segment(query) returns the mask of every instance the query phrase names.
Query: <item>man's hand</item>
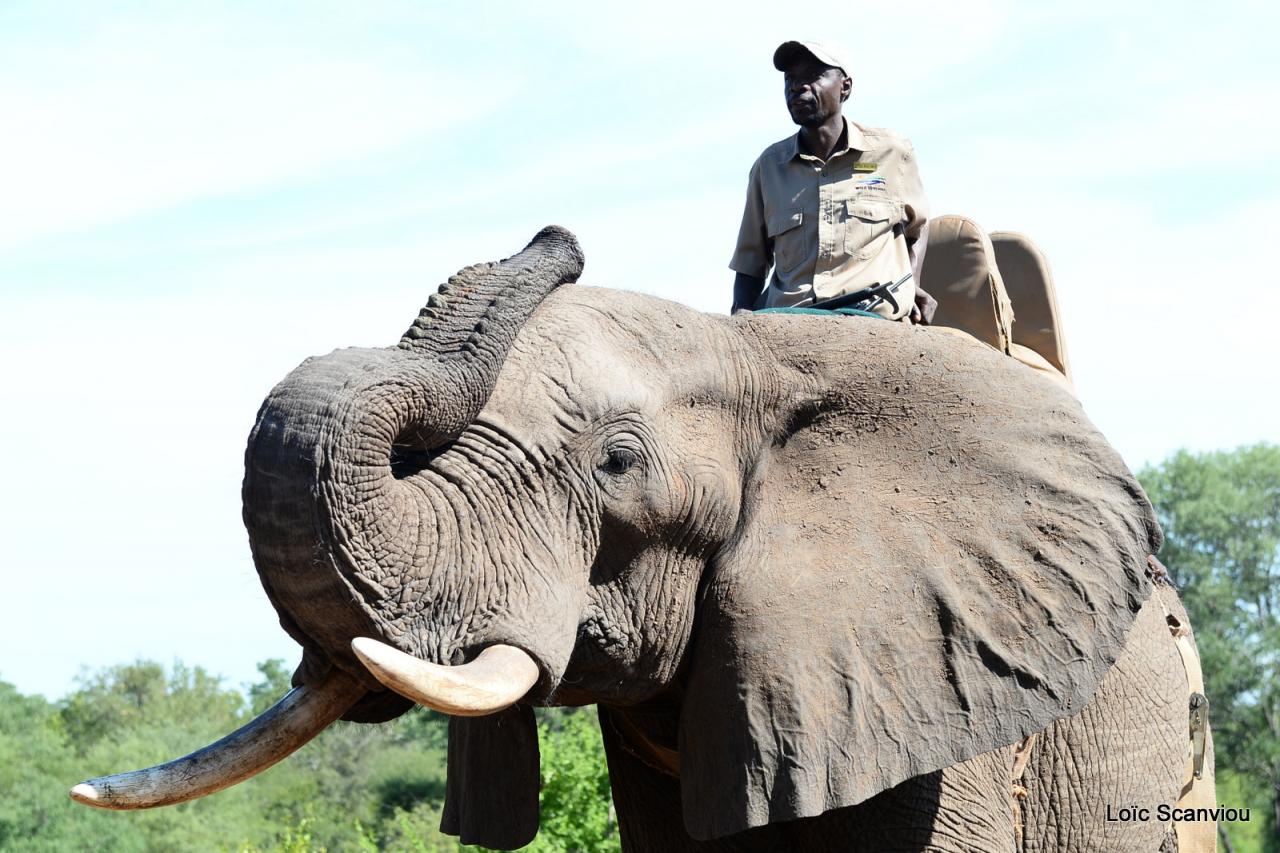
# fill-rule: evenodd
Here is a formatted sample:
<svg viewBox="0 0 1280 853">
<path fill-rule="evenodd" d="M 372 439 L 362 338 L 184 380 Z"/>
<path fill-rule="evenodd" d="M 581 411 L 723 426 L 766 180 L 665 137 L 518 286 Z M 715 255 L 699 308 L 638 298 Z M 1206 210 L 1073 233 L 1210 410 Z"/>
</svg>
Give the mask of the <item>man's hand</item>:
<svg viewBox="0 0 1280 853">
<path fill-rule="evenodd" d="M 938 305 L 937 301 L 927 292 L 917 286 L 913 305 L 910 314 L 911 322 L 920 325 L 930 325 L 936 312 Z"/>
</svg>

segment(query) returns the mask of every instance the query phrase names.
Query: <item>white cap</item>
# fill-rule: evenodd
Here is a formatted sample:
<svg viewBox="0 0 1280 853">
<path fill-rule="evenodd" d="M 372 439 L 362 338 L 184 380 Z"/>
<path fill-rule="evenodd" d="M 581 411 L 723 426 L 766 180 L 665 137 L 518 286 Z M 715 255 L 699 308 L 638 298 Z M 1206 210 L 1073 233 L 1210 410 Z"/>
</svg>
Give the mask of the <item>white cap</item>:
<svg viewBox="0 0 1280 853">
<path fill-rule="evenodd" d="M 800 55 L 807 53 L 822 63 L 839 69 L 847 76 L 851 76 L 850 67 L 844 57 L 845 55 L 840 48 L 829 43 L 822 43 L 814 41 L 792 41 L 783 42 L 773 53 L 773 63 L 776 70 L 783 71 Z"/>
</svg>

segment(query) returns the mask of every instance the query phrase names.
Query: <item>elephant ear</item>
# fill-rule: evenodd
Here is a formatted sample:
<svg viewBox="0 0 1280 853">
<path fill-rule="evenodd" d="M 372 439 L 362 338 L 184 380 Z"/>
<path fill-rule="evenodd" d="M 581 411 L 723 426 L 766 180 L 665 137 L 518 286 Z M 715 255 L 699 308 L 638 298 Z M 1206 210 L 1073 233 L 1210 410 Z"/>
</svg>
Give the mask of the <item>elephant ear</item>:
<svg viewBox="0 0 1280 853">
<path fill-rule="evenodd" d="M 776 315 L 750 321 L 779 367 L 780 417 L 747 489 L 738 535 L 711 566 L 698 613 L 680 728 L 681 785 L 685 826 L 693 838 L 709 839 L 856 804 L 893 785 L 1006 745 L 1082 709 L 1120 653 L 1133 618 L 1150 592 L 1144 557 L 1158 550 L 1160 531 L 1140 485 L 1066 392 L 1013 361 L 973 342 L 899 324 Z"/>
<path fill-rule="evenodd" d="M 442 812 L 441 832 L 459 837 L 462 844 L 475 844 L 492 849 L 513 850 L 532 842 L 539 827 L 540 760 L 535 717 L 532 709 L 524 705 L 516 705 L 492 715 L 472 718 L 454 717 L 450 718 L 445 805 Z"/>
</svg>

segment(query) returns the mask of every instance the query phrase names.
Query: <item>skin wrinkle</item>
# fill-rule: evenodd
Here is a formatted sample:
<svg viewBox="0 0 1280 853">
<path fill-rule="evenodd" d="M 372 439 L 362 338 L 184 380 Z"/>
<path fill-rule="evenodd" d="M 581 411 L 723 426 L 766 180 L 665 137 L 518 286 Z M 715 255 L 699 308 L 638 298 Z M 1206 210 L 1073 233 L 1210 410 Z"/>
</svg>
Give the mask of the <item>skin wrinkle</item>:
<svg viewBox="0 0 1280 853">
<path fill-rule="evenodd" d="M 485 441 L 492 449 L 501 454 L 528 489 L 535 491 L 541 490 L 541 483 L 535 474 L 546 474 L 553 464 L 553 460 L 540 448 L 527 447 L 514 435 L 506 431 L 498 423 L 480 416 L 471 426 L 472 433 Z"/>
<path fill-rule="evenodd" d="M 524 527 L 536 534 L 540 533 L 538 527 L 524 525 L 523 508 L 526 503 L 543 500 L 544 495 L 516 488 L 515 478 L 509 474 L 512 467 L 495 451 L 485 444 L 470 443 L 465 440 L 469 437 L 474 443 L 475 433 L 470 433 L 454 445 L 462 457 L 484 475 L 483 486 L 475 489 L 477 496 L 472 502 L 478 505 L 483 503 L 483 514 L 492 520 L 487 526 L 497 537 L 497 545 L 510 551 L 514 538 L 509 528 L 519 529 Z M 517 514 L 513 524 L 497 524 L 505 512 L 513 512 Z M 550 544 L 543 540 L 539 542 L 548 553 L 553 550 Z"/>
<path fill-rule="evenodd" d="M 1180 745 L 1185 742 L 1185 679 L 1158 606 L 1150 602 L 1138 616 L 1128 643 L 1090 704 L 1074 716 L 1055 723 L 1043 734 L 1043 744 L 1033 755 L 1025 781 L 1030 795 L 1026 805 L 1027 830 L 1025 852 L 1065 849 L 1157 849 L 1162 838 L 1161 827 L 1153 824 L 1110 824 L 1081 817 L 1095 814 L 1105 802 L 1151 804 L 1176 800 L 1182 772 Z M 1109 787 L 1089 789 L 1078 780 L 1090 777 L 1105 780 Z M 1102 759 L 1102 766 L 1081 764 L 1081 755 Z"/>
<path fill-rule="evenodd" d="M 413 565 L 430 565 L 427 554 L 422 553 L 423 547 L 430 547 L 434 549 L 434 545 L 427 546 L 425 536 L 426 525 L 424 521 L 424 502 L 411 501 L 409 512 L 413 515 L 412 526 L 414 533 L 412 540 L 416 545 L 412 559 Z M 425 592 L 419 582 L 420 578 L 415 576 L 409 578 L 407 582 L 401 584 L 395 601 L 397 613 L 401 615 L 412 612 L 417 609 L 415 600 Z"/>
<path fill-rule="evenodd" d="M 564 547 L 548 539 L 541 525 L 529 522 L 529 514 L 545 503 L 545 493 L 530 494 L 537 480 L 512 461 L 531 458 L 523 448 L 503 447 L 496 441 L 497 431 L 469 428 L 447 451 L 432 461 L 428 469 L 411 478 L 422 488 L 432 488 L 431 479 L 437 480 L 433 487 L 442 494 L 452 491 L 447 500 L 455 508 L 463 553 L 480 554 L 480 582 L 467 585 L 490 589 L 488 604 L 472 603 L 471 592 L 446 589 L 432 599 L 461 603 L 456 609 L 463 620 L 454 630 L 450 645 L 464 644 L 485 632 L 490 621 L 507 608 L 501 602 L 539 597 L 533 590 L 551 585 L 548 579 L 539 575 L 539 566 L 553 565 Z M 428 621 L 440 619 L 441 613 L 424 613 Z M 460 506 L 469 508 L 468 512 L 457 511 Z"/>
<path fill-rule="evenodd" d="M 378 583 L 385 588 L 399 587 L 401 573 L 390 568 L 408 565 L 410 557 L 407 551 L 407 543 L 413 541 L 405 535 L 406 531 L 412 529 L 411 519 L 407 516 L 412 512 L 412 502 L 405 499 L 405 494 L 399 489 L 396 494 L 386 496 L 382 502 L 395 504 L 396 511 L 387 513 L 382 517 L 391 517 L 396 528 L 384 527 L 379 530 L 377 538 L 364 540 L 364 552 L 372 557 L 371 564 L 386 568 L 377 575 Z M 362 565 L 365 560 L 357 560 L 351 565 Z M 363 504 L 368 507 L 373 501 Z M 373 515 L 373 512 L 361 514 Z"/>
<path fill-rule="evenodd" d="M 333 471 L 328 481 L 334 485 L 332 492 L 335 517 L 345 516 L 353 522 L 339 529 L 339 536 L 349 543 L 353 559 L 348 565 L 371 567 L 373 571 L 353 572 L 353 578 L 362 574 L 384 589 L 387 578 L 398 576 L 408 562 L 404 538 L 406 494 L 390 472 L 388 451 L 403 420 L 383 412 L 413 410 L 421 385 L 411 385 L 400 376 L 364 386 L 345 398 L 344 403 L 335 413 L 335 424 L 354 419 L 358 427 L 348 432 L 335 432 L 332 438 L 333 448 L 327 455 L 330 459 L 349 460 L 356 456 L 348 449 L 353 445 L 369 445 L 367 472 L 360 472 L 359 467 L 347 464 Z M 368 483 L 362 495 L 351 494 L 352 483 Z M 371 405 L 365 401 L 371 397 L 381 405 Z"/>
<path fill-rule="evenodd" d="M 650 625 L 654 631 L 662 631 L 670 621 L 670 610 L 658 603 L 664 586 L 640 577 L 641 589 L 630 592 L 625 597 L 631 601 L 636 612 L 628 616 L 626 622 L 636 625 Z M 634 561 L 629 571 L 633 576 L 655 572 L 664 577 L 678 576 L 685 573 L 683 568 L 689 561 L 676 558 L 679 552 L 689 548 L 677 546 L 669 549 L 665 547 L 656 550 L 652 559 L 642 555 L 638 561 Z M 667 483 L 667 504 L 673 503 L 680 491 L 675 485 L 679 479 L 669 476 L 675 472 L 662 469 L 662 463 L 655 473 L 660 482 Z M 685 616 L 691 608 L 687 606 L 676 612 L 683 614 L 673 629 L 681 635 L 687 633 Z M 686 517 L 678 529 L 677 540 L 688 537 L 684 533 L 690 529 L 691 520 Z M 677 517 L 687 515 L 688 503 L 682 500 L 684 506 L 676 505 Z M 659 563 L 657 567 L 641 570 L 639 566 L 655 560 Z M 661 668 L 657 674 L 658 679 L 670 677 L 667 668 Z M 661 507 L 649 506 L 651 514 L 656 508 L 663 516 L 669 511 Z M 619 610 L 625 610 L 626 604 L 619 600 L 614 606 Z M 651 530 L 649 536 L 655 535 Z"/>
<path fill-rule="evenodd" d="M 458 472 L 456 480 L 450 478 L 457 488 L 457 504 L 467 508 L 466 521 L 463 527 L 467 539 L 462 544 L 459 583 L 465 586 L 465 606 L 461 608 L 462 620 L 454 625 L 455 634 L 459 637 L 468 633 L 477 622 L 476 614 L 491 606 L 490 601 L 511 601 L 511 579 L 509 571 L 509 554 L 496 549 L 497 543 L 490 534 L 486 510 L 477 499 L 477 491 L 466 477 L 466 471 Z"/>
<path fill-rule="evenodd" d="M 479 441 L 479 448 L 490 455 L 491 462 L 498 463 L 487 469 L 490 476 L 499 487 L 495 494 L 496 502 L 517 516 L 515 524 L 535 534 L 545 552 L 550 555 L 564 548 L 561 544 L 554 544 L 547 539 L 542 525 L 532 521 L 546 512 L 549 504 L 549 491 L 541 488 L 541 481 L 555 482 L 551 465 L 511 464 L 514 459 L 517 463 L 531 461 L 533 456 L 515 440 L 504 435 L 501 439 L 503 446 L 512 450 L 512 454 L 504 454 L 497 438 L 502 433 L 484 426 L 468 431 L 471 438 Z M 533 504 L 533 513 L 527 508 Z M 485 436 L 486 430 L 493 434 Z"/>
<path fill-rule="evenodd" d="M 476 585 L 484 583 L 484 577 L 475 578 L 474 569 L 463 575 L 464 557 L 471 547 L 471 508 L 453 483 L 433 471 L 422 473 L 423 491 L 433 503 L 440 502 L 437 518 L 450 517 L 452 524 L 442 530 L 440 541 L 452 546 L 442 556 L 443 562 L 427 564 L 438 568 L 431 575 L 420 575 L 430 591 L 421 601 L 423 605 L 412 624 L 430 626 L 447 626 L 456 633 L 456 627 L 465 615 L 478 609 Z M 435 637 L 435 653 L 429 659 L 441 662 L 450 658 L 454 650 L 440 637 Z M 431 637 L 432 631 L 423 629 L 422 634 Z M 433 483 L 435 488 L 427 488 L 427 483 Z"/>
<path fill-rule="evenodd" d="M 415 495 L 415 499 L 408 501 L 414 516 L 411 562 L 412 566 L 427 566 L 438 565 L 442 562 L 440 544 L 444 539 L 445 530 L 444 521 L 437 506 L 431 501 L 427 492 L 418 481 L 408 478 L 402 481 L 405 493 Z M 415 572 L 401 585 L 400 613 L 414 612 L 420 609 L 420 602 L 427 592 L 427 579 Z"/>
<path fill-rule="evenodd" d="M 543 505 L 534 508 L 544 510 L 535 514 L 525 509 L 522 503 L 518 503 L 514 506 L 504 506 L 509 512 L 514 510 L 514 520 L 516 527 L 532 538 L 532 542 L 526 545 L 524 549 L 527 556 L 536 546 L 538 559 L 533 560 L 533 566 L 545 565 L 547 571 L 558 565 L 566 549 L 563 542 L 552 538 L 554 532 L 546 530 L 542 521 L 549 514 L 545 510 L 545 497 L 538 503 Z"/>
</svg>

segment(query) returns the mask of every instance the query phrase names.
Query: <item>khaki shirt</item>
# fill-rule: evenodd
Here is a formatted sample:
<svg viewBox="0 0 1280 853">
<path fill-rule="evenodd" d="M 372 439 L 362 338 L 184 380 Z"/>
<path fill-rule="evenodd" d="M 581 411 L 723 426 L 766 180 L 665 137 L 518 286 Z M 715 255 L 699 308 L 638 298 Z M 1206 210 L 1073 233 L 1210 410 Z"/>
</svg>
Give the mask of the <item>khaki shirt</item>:
<svg viewBox="0 0 1280 853">
<path fill-rule="evenodd" d="M 751 167 L 745 207 L 736 249 L 729 265 L 733 271 L 764 279 L 772 265 L 774 275 L 755 307 L 793 306 L 832 298 L 876 284 L 897 281 L 912 270 L 912 256 L 906 241 L 922 241 L 917 249 L 922 251 L 928 208 L 910 141 L 888 130 L 863 127 L 846 119 L 845 141 L 826 163 L 800 149 L 798 134 L 768 147 Z M 911 280 L 895 294 L 900 309 L 894 312 L 887 302 L 873 310 L 896 319 L 909 313 L 916 291 Z"/>
</svg>

